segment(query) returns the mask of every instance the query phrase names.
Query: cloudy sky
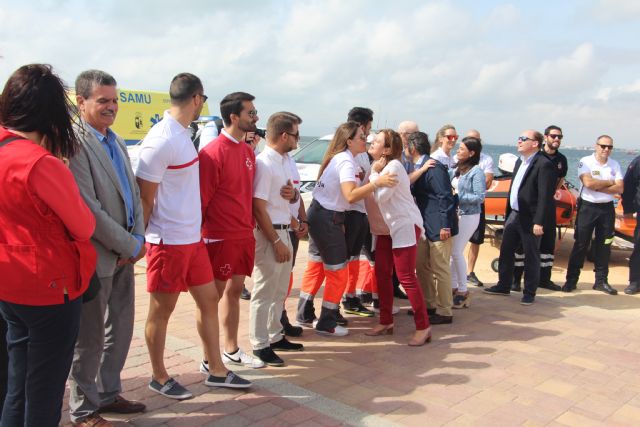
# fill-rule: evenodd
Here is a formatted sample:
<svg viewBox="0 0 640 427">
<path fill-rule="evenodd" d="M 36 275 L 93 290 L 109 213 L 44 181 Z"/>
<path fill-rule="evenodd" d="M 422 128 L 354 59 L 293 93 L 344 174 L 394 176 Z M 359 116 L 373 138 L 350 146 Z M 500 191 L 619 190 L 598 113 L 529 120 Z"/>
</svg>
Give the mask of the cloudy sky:
<svg viewBox="0 0 640 427">
<path fill-rule="evenodd" d="M 0 81 L 4 82 L 18 66 L 33 62 L 50 62 L 68 84 L 81 70 L 98 67 L 115 75 L 121 88 L 166 91 L 172 76 L 184 70 L 201 76 L 214 113 L 218 102 L 228 92 L 240 90 L 255 94 L 262 125 L 273 111 L 288 110 L 303 116 L 302 134 L 325 135 L 342 122 L 351 106 L 368 106 L 375 111 L 374 127 L 396 127 L 401 120 L 417 120 L 421 128 L 432 135 L 442 124 L 453 123 L 460 132 L 475 126 L 489 143 L 513 144 L 520 131 L 527 128 L 543 129 L 548 123 L 563 126 L 566 146 L 592 145 L 599 134 L 610 133 L 618 146 L 640 148 L 640 0 L 496 1 L 492 0 L 410 1 L 377 2 L 361 0 L 242 0 L 237 2 L 196 0 L 176 2 L 158 0 L 64 1 L 0 0 Z"/>
</svg>

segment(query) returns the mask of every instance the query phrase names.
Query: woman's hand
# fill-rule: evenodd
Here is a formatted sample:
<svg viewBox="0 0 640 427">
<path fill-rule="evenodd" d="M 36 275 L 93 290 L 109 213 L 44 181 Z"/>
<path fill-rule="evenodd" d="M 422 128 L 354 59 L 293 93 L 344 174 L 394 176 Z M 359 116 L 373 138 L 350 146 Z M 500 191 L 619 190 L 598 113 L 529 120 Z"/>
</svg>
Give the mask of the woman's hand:
<svg viewBox="0 0 640 427">
<path fill-rule="evenodd" d="M 419 170 L 423 173 L 427 171 L 430 168 L 434 167 L 436 164 L 436 160 L 434 159 L 429 159 L 428 161 L 423 164 Z"/>
<path fill-rule="evenodd" d="M 374 162 L 373 162 L 372 166 L 372 170 L 377 173 L 380 173 L 387 164 L 387 160 L 385 156 L 382 156 L 382 157 Z"/>
</svg>

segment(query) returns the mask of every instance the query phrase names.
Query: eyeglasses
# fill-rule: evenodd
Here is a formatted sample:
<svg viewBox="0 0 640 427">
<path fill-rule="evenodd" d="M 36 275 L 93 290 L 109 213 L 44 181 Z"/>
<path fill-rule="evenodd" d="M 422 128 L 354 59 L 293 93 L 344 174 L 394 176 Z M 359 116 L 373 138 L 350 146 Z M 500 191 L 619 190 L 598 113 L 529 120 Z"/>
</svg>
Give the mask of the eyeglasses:
<svg viewBox="0 0 640 427">
<path fill-rule="evenodd" d="M 561 134 L 547 134 L 547 136 L 551 139 L 557 139 L 561 140 L 563 139 L 563 135 Z"/>
<path fill-rule="evenodd" d="M 520 136 L 518 139 L 518 141 L 523 142 L 525 142 L 529 140 L 531 141 L 535 141 L 536 140 L 525 136 Z"/>
<path fill-rule="evenodd" d="M 258 111 L 256 110 L 251 110 L 247 112 L 248 115 L 252 118 L 253 118 L 257 117 L 258 113 Z"/>
<path fill-rule="evenodd" d="M 203 103 L 207 101 L 208 100 L 208 96 L 207 96 L 203 94 L 195 94 L 197 95 L 193 95 L 195 96 L 193 97 L 198 96 L 202 97 L 203 101 Z"/>
<path fill-rule="evenodd" d="M 297 142 L 300 138 L 300 135 L 298 131 L 297 133 L 283 132 L 286 133 L 288 135 L 293 136 L 296 140 Z"/>
<path fill-rule="evenodd" d="M 457 135 L 445 135 L 446 138 L 450 141 L 454 141 L 458 140 L 459 136 Z"/>
<path fill-rule="evenodd" d="M 596 144 L 603 150 L 607 150 L 607 149 L 611 151 L 614 148 L 613 145 L 600 144 Z"/>
</svg>

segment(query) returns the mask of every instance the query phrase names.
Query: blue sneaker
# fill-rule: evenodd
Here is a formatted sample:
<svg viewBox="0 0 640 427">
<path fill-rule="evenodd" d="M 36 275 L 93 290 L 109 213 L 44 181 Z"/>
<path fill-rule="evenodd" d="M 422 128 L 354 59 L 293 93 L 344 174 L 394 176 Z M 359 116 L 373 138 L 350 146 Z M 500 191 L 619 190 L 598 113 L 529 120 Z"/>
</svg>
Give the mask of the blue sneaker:
<svg viewBox="0 0 640 427">
<path fill-rule="evenodd" d="M 149 389 L 167 397 L 178 400 L 183 400 L 192 398 L 193 394 L 188 390 L 172 378 L 169 378 L 165 384 L 163 385 L 154 379 L 153 378 L 149 384 Z"/>
</svg>

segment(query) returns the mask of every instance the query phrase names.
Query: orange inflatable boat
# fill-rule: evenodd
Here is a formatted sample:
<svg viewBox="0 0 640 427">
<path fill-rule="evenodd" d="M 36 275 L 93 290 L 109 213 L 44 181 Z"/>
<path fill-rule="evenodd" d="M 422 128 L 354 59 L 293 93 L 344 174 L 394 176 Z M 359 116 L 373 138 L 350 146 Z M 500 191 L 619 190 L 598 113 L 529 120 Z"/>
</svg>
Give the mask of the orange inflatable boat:
<svg viewBox="0 0 640 427">
<path fill-rule="evenodd" d="M 503 222 L 506 211 L 508 194 L 512 178 L 509 174 L 495 177 L 485 196 L 485 217 L 490 221 L 499 222 Z M 556 222 L 558 226 L 571 226 L 575 217 L 576 211 L 577 193 L 570 184 L 566 183 L 560 189 L 556 190 L 554 196 L 556 208 Z"/>
<path fill-rule="evenodd" d="M 637 220 L 635 216 L 631 218 L 625 218 L 623 215 L 623 210 L 622 203 L 618 202 L 616 208 L 616 212 L 615 227 L 616 235 L 621 238 L 630 242 L 634 242 L 634 231 L 636 226 Z"/>
</svg>

